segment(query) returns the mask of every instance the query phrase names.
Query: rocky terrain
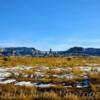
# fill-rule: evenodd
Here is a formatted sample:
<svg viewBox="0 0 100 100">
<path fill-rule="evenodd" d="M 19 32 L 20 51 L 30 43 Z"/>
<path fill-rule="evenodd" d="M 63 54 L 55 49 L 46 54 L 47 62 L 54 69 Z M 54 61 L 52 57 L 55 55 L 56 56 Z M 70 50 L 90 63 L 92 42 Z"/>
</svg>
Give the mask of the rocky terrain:
<svg viewBox="0 0 100 100">
<path fill-rule="evenodd" d="M 41 57 L 56 56 L 100 56 L 100 49 L 98 48 L 90 48 L 76 47 L 71 48 L 65 51 L 52 51 L 52 49 L 51 49 L 48 51 L 42 51 L 34 48 L 20 47 L 13 47 L 9 48 L 0 48 L 0 55 L 3 56 L 28 56 L 37 57 Z"/>
</svg>

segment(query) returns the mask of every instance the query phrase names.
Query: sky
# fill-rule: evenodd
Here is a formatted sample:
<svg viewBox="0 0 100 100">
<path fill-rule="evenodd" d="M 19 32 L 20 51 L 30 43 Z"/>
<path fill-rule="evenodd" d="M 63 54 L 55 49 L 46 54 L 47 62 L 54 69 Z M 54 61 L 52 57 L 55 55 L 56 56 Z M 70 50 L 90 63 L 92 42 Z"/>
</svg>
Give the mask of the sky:
<svg viewBox="0 0 100 100">
<path fill-rule="evenodd" d="M 41 50 L 48 50 L 51 48 L 54 50 L 65 50 L 71 47 L 76 46 L 91 47 L 100 48 L 100 0 L 0 0 L 0 47 L 21 47 L 19 46 L 28 47 L 34 47 Z"/>
</svg>

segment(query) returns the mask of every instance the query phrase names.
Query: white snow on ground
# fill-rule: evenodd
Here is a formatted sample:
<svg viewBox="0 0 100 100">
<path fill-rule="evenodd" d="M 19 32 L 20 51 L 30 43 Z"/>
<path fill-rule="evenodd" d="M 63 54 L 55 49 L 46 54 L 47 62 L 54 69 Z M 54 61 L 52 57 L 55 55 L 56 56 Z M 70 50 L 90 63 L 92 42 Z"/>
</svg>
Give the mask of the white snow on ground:
<svg viewBox="0 0 100 100">
<path fill-rule="evenodd" d="M 46 87 L 55 86 L 52 84 L 44 84 L 40 83 L 42 84 L 34 83 L 29 82 L 31 81 L 25 82 L 27 81 L 20 81 L 22 82 L 18 82 L 14 85 L 23 86 L 31 86 L 44 88 Z"/>
<path fill-rule="evenodd" d="M 34 84 L 34 86 L 44 88 L 53 86 L 55 85 L 48 83 L 50 84 Z"/>
<path fill-rule="evenodd" d="M 88 72 L 92 70 L 92 67 L 80 67 L 78 68 L 82 71 L 87 71 Z"/>
<path fill-rule="evenodd" d="M 69 74 L 59 75 L 55 75 L 55 74 L 51 76 L 59 78 L 64 78 L 71 79 L 76 77 L 77 76 L 73 74 Z"/>
<path fill-rule="evenodd" d="M 77 76 L 73 75 L 74 74 L 64 74 L 66 75 L 61 75 L 61 78 L 64 78 L 71 79 Z"/>
<path fill-rule="evenodd" d="M 78 85 L 75 87 L 80 88 L 87 88 L 88 86 L 87 85 L 85 86 Z"/>
<path fill-rule="evenodd" d="M 54 86 L 55 86 L 55 84 L 49 83 L 33 83 L 29 81 L 22 81 L 18 82 L 14 79 L 6 79 L 11 76 L 12 77 L 16 76 L 15 77 L 20 75 L 20 71 L 30 70 L 31 68 L 33 71 L 34 67 L 26 66 L 19 66 L 21 65 L 14 67 L 0 67 L 0 84 L 6 84 L 15 83 L 15 85 L 22 86 L 31 86 L 43 88 Z M 49 67 L 44 67 L 44 66 L 42 67 L 37 67 L 36 66 L 35 71 L 32 75 L 28 74 L 23 74 L 22 78 L 23 77 L 30 78 L 36 77 L 34 78 L 40 78 L 38 79 L 42 78 L 45 78 L 46 76 L 46 74 L 49 78 L 50 75 L 48 75 L 43 72 L 41 71 L 48 70 L 49 70 Z M 96 72 L 100 72 L 100 68 L 98 65 L 98 67 L 78 66 L 76 68 L 80 69 L 82 72 L 86 72 L 85 73 L 85 74 L 83 73 L 83 76 L 82 73 L 79 77 L 81 77 L 82 74 L 83 79 L 84 78 L 88 78 L 86 73 L 88 72 L 88 73 L 93 72 L 91 73 L 95 72 L 98 73 Z M 59 75 L 55 74 L 51 75 L 51 76 L 59 78 L 66 78 L 70 79 L 78 77 L 78 76 L 73 74 L 74 73 L 69 73 L 71 74 L 65 74 Z M 69 66 L 68 69 L 64 68 L 53 68 L 52 70 L 62 71 L 65 70 L 72 70 L 71 66 L 70 68 Z M 77 88 L 84 88 L 85 86 L 84 87 L 80 85 L 77 85 Z M 64 86 L 67 87 L 72 87 L 70 86 Z M 39 71 L 41 72 L 38 72 Z"/>
<path fill-rule="evenodd" d="M 8 79 L 10 80 L 0 81 L 0 84 L 7 84 L 12 83 L 17 81 L 14 79 Z"/>
<path fill-rule="evenodd" d="M 0 72 L 0 78 L 4 78 L 12 76 L 11 75 L 11 73 L 5 72 Z"/>
<path fill-rule="evenodd" d="M 23 86 L 33 86 L 33 85 L 29 80 L 28 82 L 22 81 L 23 82 L 18 82 L 14 85 Z"/>
<path fill-rule="evenodd" d="M 66 87 L 73 87 L 70 85 L 68 86 L 63 86 Z"/>
<path fill-rule="evenodd" d="M 100 67 L 98 67 L 97 70 L 98 71 L 100 72 Z"/>
<path fill-rule="evenodd" d="M 1 78 L 0 76 L 0 81 L 1 81 L 6 78 Z"/>
<path fill-rule="evenodd" d="M 13 67 L 0 67 L 0 72 L 11 71 L 12 71 L 25 70 L 29 70 L 33 67 L 29 66 L 30 67 L 26 66 L 20 65 L 19 66 Z"/>
</svg>

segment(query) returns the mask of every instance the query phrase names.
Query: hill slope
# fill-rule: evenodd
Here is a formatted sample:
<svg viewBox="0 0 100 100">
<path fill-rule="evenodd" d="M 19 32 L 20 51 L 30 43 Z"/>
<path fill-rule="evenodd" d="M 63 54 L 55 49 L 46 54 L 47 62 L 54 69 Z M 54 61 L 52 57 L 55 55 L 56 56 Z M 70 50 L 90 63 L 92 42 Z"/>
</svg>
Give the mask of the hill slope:
<svg viewBox="0 0 100 100">
<path fill-rule="evenodd" d="M 0 48 L 0 55 L 3 56 L 28 56 L 39 57 L 43 56 L 41 57 L 50 56 L 71 56 L 69 55 L 76 56 L 100 56 L 100 49 L 98 48 L 90 48 L 76 47 L 71 48 L 65 51 L 55 51 L 57 52 L 53 51 L 49 50 L 51 51 L 42 51 L 34 48 L 20 47 L 12 47 L 10 48 Z"/>
</svg>

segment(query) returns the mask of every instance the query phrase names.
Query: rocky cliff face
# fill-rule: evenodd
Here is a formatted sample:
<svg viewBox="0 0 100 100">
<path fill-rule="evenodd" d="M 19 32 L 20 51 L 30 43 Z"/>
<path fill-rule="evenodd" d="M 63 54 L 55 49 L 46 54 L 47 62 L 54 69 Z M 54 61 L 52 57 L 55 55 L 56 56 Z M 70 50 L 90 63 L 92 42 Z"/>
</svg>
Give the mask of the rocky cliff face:
<svg viewBox="0 0 100 100">
<path fill-rule="evenodd" d="M 51 51 L 44 51 L 38 50 L 34 48 L 21 47 L 17 47 L 15 48 L 0 48 L 0 55 L 3 56 L 28 56 L 39 57 L 54 56 L 70 56 L 68 55 L 77 56 L 87 56 L 85 55 L 90 56 L 100 56 L 100 49 L 98 48 L 90 48 L 76 47 L 71 48 L 65 51 L 55 51 L 57 52 L 53 51 L 49 50 Z"/>
<path fill-rule="evenodd" d="M 45 53 L 41 51 L 34 48 L 20 47 L 16 47 L 18 48 L 3 48 L 3 51 L 0 53 L 4 56 L 40 56 Z"/>
</svg>

